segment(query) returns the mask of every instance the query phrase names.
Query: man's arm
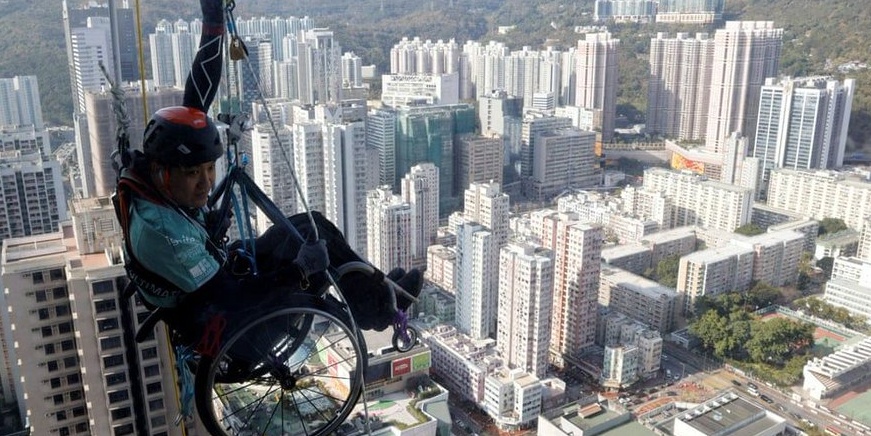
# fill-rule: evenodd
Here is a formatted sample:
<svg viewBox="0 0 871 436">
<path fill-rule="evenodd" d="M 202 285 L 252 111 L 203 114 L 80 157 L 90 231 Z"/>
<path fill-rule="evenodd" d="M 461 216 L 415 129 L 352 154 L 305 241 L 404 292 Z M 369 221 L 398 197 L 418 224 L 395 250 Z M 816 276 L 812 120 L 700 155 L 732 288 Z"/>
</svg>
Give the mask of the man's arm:
<svg viewBox="0 0 871 436">
<path fill-rule="evenodd" d="M 200 0 L 201 9 L 203 14 L 203 28 L 199 47 L 186 82 L 183 102 L 184 106 L 196 108 L 206 112 L 213 101 L 217 92 L 222 72 L 223 58 L 223 40 L 225 33 L 225 24 L 223 4 L 223 0 Z"/>
</svg>

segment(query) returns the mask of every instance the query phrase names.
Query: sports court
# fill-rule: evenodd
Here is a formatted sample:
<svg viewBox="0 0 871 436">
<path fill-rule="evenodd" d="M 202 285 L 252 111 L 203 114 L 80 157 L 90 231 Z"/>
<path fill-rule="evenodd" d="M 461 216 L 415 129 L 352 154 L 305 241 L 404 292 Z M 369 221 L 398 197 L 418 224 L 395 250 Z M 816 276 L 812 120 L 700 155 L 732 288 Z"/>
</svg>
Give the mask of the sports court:
<svg viewBox="0 0 871 436">
<path fill-rule="evenodd" d="M 829 408 L 836 410 L 838 414 L 843 415 L 850 419 L 863 423 L 863 424 L 871 426 L 871 390 L 866 387 L 860 391 L 851 391 L 841 396 L 829 403 Z"/>
</svg>

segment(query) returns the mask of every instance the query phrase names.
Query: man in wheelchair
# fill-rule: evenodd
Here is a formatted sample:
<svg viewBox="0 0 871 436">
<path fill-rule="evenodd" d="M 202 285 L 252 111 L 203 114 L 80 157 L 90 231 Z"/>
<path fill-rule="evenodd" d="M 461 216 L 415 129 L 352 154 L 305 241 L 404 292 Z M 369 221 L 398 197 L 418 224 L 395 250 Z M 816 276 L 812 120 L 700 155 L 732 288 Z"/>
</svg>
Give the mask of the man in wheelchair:
<svg viewBox="0 0 871 436">
<path fill-rule="evenodd" d="M 296 257 L 301 246 L 283 226 L 275 225 L 255 240 L 259 274 L 254 275 L 239 266 L 249 258 L 230 255 L 209 230 L 210 220 L 206 206 L 216 178 L 216 161 L 224 152 L 216 125 L 206 113 L 216 94 L 221 75 L 223 42 L 225 27 L 222 0 L 200 0 L 203 17 L 202 39 L 186 84 L 182 106 L 163 108 L 154 113 L 145 129 L 142 150 L 133 152 L 130 165 L 122 171 L 119 186 L 118 214 L 124 228 L 128 258 L 128 273 L 147 305 L 171 309 L 166 320 L 175 330 L 192 340 L 201 334 L 210 317 L 216 313 L 230 314 L 248 309 L 264 301 L 280 305 L 281 294 L 300 292 L 312 278 Z M 371 276 L 355 272 L 340 279 L 339 287 L 359 328 L 382 330 L 392 324 L 395 309 L 405 310 L 411 303 L 411 299 L 397 295 L 395 308 L 383 275 L 377 272 Z M 336 267 L 361 259 L 348 245 L 340 231 L 320 213 L 312 212 L 320 239 L 319 244 L 326 249 L 330 265 Z M 420 272 L 397 269 L 386 276 L 412 295 L 419 294 L 422 280 Z M 303 237 L 313 234 L 311 221 L 305 213 L 290 218 Z"/>
</svg>

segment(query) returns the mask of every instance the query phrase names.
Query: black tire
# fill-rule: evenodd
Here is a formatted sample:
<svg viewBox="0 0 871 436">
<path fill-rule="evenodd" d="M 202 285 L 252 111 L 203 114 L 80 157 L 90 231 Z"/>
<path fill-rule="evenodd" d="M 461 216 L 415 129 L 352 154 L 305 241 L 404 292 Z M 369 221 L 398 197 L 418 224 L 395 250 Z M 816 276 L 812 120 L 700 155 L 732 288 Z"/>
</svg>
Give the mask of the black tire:
<svg viewBox="0 0 871 436">
<path fill-rule="evenodd" d="M 282 434 L 327 435 L 342 424 L 356 404 L 362 390 L 362 378 L 367 362 L 365 346 L 358 332 L 351 331 L 348 314 L 338 305 L 321 297 L 301 294 L 290 296 L 287 307 L 271 309 L 233 332 L 215 357 L 202 356 L 195 379 L 195 400 L 198 412 L 205 428 L 211 435 L 262 434 Z"/>
<path fill-rule="evenodd" d="M 392 344 L 395 349 L 400 352 L 406 352 L 412 349 L 418 342 L 419 335 L 416 329 L 408 325 L 406 329 L 409 339 L 407 342 L 402 340 L 402 336 L 399 331 L 395 328 L 392 340 Z"/>
</svg>

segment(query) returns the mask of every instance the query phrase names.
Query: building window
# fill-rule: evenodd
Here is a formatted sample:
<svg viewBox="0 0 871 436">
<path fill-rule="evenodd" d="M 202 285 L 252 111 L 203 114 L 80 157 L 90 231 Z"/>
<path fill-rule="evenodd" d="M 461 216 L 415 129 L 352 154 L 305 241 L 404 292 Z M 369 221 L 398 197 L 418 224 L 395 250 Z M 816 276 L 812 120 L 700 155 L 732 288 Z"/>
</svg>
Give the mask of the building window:
<svg viewBox="0 0 871 436">
<path fill-rule="evenodd" d="M 80 379 L 80 375 L 77 373 L 73 374 L 71 374 L 67 376 L 67 381 L 68 385 L 71 385 L 79 383 Z"/>
<path fill-rule="evenodd" d="M 159 365 L 149 365 L 144 367 L 144 375 L 147 377 L 152 377 L 160 375 L 160 372 Z"/>
<path fill-rule="evenodd" d="M 60 268 L 58 268 L 50 270 L 50 280 L 54 281 L 61 280 L 65 280 L 65 274 L 64 269 Z"/>
<path fill-rule="evenodd" d="M 158 354 L 157 352 L 157 348 L 155 347 L 150 347 L 142 350 L 141 355 L 142 353 L 142 358 L 143 360 L 152 359 L 156 358 Z"/>
<path fill-rule="evenodd" d="M 41 328 L 41 333 L 43 338 L 50 337 L 53 335 L 53 331 L 51 326 L 45 326 Z"/>
<path fill-rule="evenodd" d="M 51 361 L 47 362 L 47 368 L 49 372 L 54 372 L 58 370 L 59 368 L 58 362 L 53 360 L 54 361 Z"/>
<path fill-rule="evenodd" d="M 129 394 L 127 390 L 111 392 L 108 395 L 109 403 L 112 404 L 128 400 L 129 398 Z"/>
<path fill-rule="evenodd" d="M 105 376 L 107 386 L 113 386 L 119 384 L 126 383 L 126 373 L 121 373 L 109 374 Z"/>
<path fill-rule="evenodd" d="M 110 336 L 112 337 L 100 338 L 100 345 L 102 350 L 109 350 L 122 347 L 121 336 Z"/>
<path fill-rule="evenodd" d="M 153 394 L 162 392 L 162 387 L 161 382 L 153 382 L 155 383 L 150 383 L 146 385 L 146 388 L 147 394 Z"/>
<path fill-rule="evenodd" d="M 109 368 L 124 365 L 124 359 L 123 355 L 119 354 L 105 357 L 103 359 L 104 368 Z"/>
<path fill-rule="evenodd" d="M 86 413 L 86 408 L 82 406 L 78 406 L 74 408 L 73 407 L 72 412 L 73 416 L 76 417 L 84 416 Z"/>
<path fill-rule="evenodd" d="M 67 321 L 69 322 L 63 322 L 58 324 L 58 330 L 59 334 L 66 334 L 71 333 L 73 329 L 73 325 L 71 321 Z"/>
<path fill-rule="evenodd" d="M 75 348 L 74 341 L 72 340 L 64 340 L 62 341 L 61 342 L 61 347 L 62 351 L 69 351 L 74 349 Z"/>
<path fill-rule="evenodd" d="M 67 305 L 59 305 L 55 306 L 55 312 L 58 317 L 69 315 L 70 311 L 69 306 Z"/>
<path fill-rule="evenodd" d="M 75 429 L 76 433 L 85 433 L 89 431 L 88 427 L 88 423 L 84 422 L 76 424 Z"/>
<path fill-rule="evenodd" d="M 115 409 L 110 412 L 113 420 L 119 420 L 125 418 L 130 417 L 132 413 L 130 408 L 128 407 L 123 407 L 125 408 Z"/>
<path fill-rule="evenodd" d="M 98 332 L 103 332 L 118 329 L 119 327 L 119 322 L 117 318 L 109 318 L 105 319 L 97 320 L 98 328 Z"/>
<path fill-rule="evenodd" d="M 35 291 L 35 297 L 37 302 L 43 302 L 47 301 L 47 295 L 45 290 L 38 290 L 40 291 Z"/>
<path fill-rule="evenodd" d="M 49 310 L 46 308 L 40 308 L 42 309 L 38 309 L 37 314 L 38 312 L 38 318 L 41 320 L 45 320 L 49 318 L 50 317 Z"/>
<path fill-rule="evenodd" d="M 57 287 L 52 289 L 53 298 L 56 299 L 61 299 L 66 297 L 67 295 L 67 289 L 64 287 Z"/>
<path fill-rule="evenodd" d="M 130 435 L 134 433 L 133 425 L 131 424 L 127 424 L 114 428 L 114 436 L 123 436 Z"/>
<path fill-rule="evenodd" d="M 76 356 L 72 356 L 68 357 L 63 358 L 65 370 L 66 369 L 74 368 L 78 367 L 78 360 Z"/>
<path fill-rule="evenodd" d="M 151 427 L 153 428 L 158 427 L 162 427 L 166 425 L 166 417 L 161 415 L 155 417 L 151 419 Z"/>
<path fill-rule="evenodd" d="M 61 436 L 68 436 L 70 435 L 70 431 L 69 428 L 65 427 L 58 429 L 58 434 Z"/>
<path fill-rule="evenodd" d="M 65 421 L 67 418 L 66 413 L 67 412 L 62 410 L 57 412 L 56 411 L 55 415 L 58 422 Z"/>
<path fill-rule="evenodd" d="M 82 399 L 82 391 L 77 389 L 69 392 L 69 397 L 70 401 L 77 401 Z M 80 416 L 75 414 L 75 409 L 74 412 L 74 416 Z"/>
<path fill-rule="evenodd" d="M 42 272 L 34 272 L 31 277 L 32 277 L 33 284 L 40 284 L 44 283 L 44 279 L 43 274 Z"/>
<path fill-rule="evenodd" d="M 55 348 L 54 344 L 45 344 L 43 348 L 46 355 L 51 355 L 55 353 Z"/>
<path fill-rule="evenodd" d="M 162 410 L 164 409 L 164 404 L 163 399 L 159 398 L 158 399 L 150 400 L 148 403 L 148 409 L 152 412 Z"/>
<path fill-rule="evenodd" d="M 63 404 L 64 400 L 63 394 L 57 394 L 53 396 L 53 399 L 54 405 L 58 405 Z"/>
<path fill-rule="evenodd" d="M 98 314 L 116 310 L 116 302 L 113 298 L 108 300 L 100 300 L 94 302 L 95 312 Z"/>
<path fill-rule="evenodd" d="M 59 378 L 53 378 L 49 380 L 51 388 L 56 389 L 61 387 L 61 379 Z"/>
<path fill-rule="evenodd" d="M 95 282 L 92 285 L 92 289 L 93 295 L 98 295 L 103 294 L 110 293 L 114 292 L 113 282 L 110 280 Z"/>
</svg>

